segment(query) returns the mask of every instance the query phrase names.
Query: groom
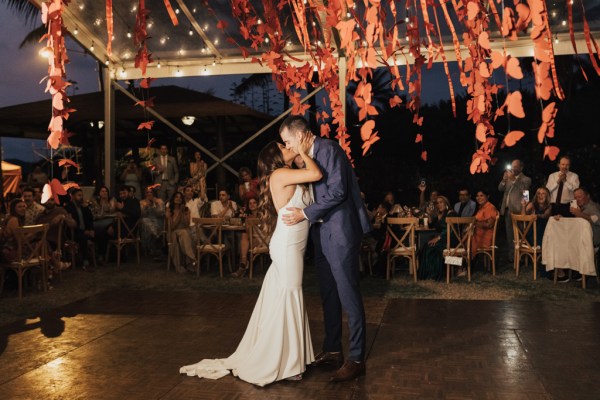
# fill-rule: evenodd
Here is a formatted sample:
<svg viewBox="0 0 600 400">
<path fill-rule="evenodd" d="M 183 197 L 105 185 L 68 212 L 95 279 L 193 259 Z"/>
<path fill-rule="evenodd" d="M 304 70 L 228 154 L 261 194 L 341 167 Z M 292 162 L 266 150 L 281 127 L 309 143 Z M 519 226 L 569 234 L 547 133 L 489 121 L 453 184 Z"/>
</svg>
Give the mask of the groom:
<svg viewBox="0 0 600 400">
<path fill-rule="evenodd" d="M 339 368 L 331 378 L 331 381 L 345 381 L 354 379 L 365 374 L 365 354 L 366 328 L 364 308 L 359 286 L 359 257 L 360 245 L 363 234 L 371 230 L 368 215 L 361 199 L 357 181 L 350 163 L 344 151 L 336 142 L 314 136 L 310 131 L 307 121 L 301 116 L 290 116 L 281 125 L 279 132 L 286 147 L 297 153 L 297 147 L 303 137 L 307 136 L 313 141 L 308 153 L 319 166 L 323 174 L 323 179 L 313 184 L 314 203 L 303 210 L 296 208 L 286 208 L 291 213 L 283 215 L 283 221 L 290 226 L 307 218 L 311 225 L 310 233 L 314 246 L 314 257 L 322 300 L 325 329 L 325 339 L 321 353 L 316 356 L 313 366 L 332 365 Z M 342 332 L 342 309 L 347 313 L 350 339 L 348 360 L 344 363 L 341 340 Z"/>
</svg>

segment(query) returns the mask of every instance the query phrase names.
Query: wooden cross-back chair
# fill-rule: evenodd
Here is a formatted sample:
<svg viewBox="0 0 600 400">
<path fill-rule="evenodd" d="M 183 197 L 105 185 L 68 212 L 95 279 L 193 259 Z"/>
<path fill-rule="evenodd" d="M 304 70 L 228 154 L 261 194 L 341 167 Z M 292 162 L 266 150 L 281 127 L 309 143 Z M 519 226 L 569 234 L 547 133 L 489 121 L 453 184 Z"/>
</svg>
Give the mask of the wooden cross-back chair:
<svg viewBox="0 0 600 400">
<path fill-rule="evenodd" d="M 490 246 L 481 247 L 476 249 L 476 255 L 483 254 L 484 258 L 484 265 L 487 271 L 488 270 L 491 263 L 492 273 L 494 277 L 496 274 L 495 255 L 497 247 L 496 244 L 496 236 L 498 223 L 500 215 L 497 212 L 493 228 L 492 241 Z"/>
<path fill-rule="evenodd" d="M 222 227 L 224 223 L 224 218 L 193 218 L 197 231 L 196 258 L 196 273 L 199 277 L 202 257 L 206 255 L 212 255 L 216 257 L 218 261 L 220 277 L 223 278 L 223 256 L 227 254 L 228 266 L 231 271 L 231 254 L 229 246 L 223 242 Z"/>
<path fill-rule="evenodd" d="M 447 225 L 446 240 L 446 247 L 443 251 L 443 257 L 459 257 L 466 261 L 467 265 L 467 273 L 468 281 L 471 282 L 471 241 L 474 229 L 475 217 L 447 217 L 446 220 Z M 453 264 L 448 263 L 446 259 L 446 280 L 448 284 L 450 281 L 450 277 L 453 272 Z"/>
<path fill-rule="evenodd" d="M 117 254 L 117 267 L 120 267 L 121 257 L 121 252 L 126 245 L 134 245 L 136 249 L 137 260 L 138 266 L 140 263 L 140 243 L 141 243 L 139 235 L 139 219 L 130 227 L 121 213 L 118 213 L 115 222 L 117 235 L 115 239 L 110 239 L 107 246 L 105 259 L 108 260 L 111 244 L 115 247 Z"/>
<path fill-rule="evenodd" d="M 270 239 L 262 228 L 262 221 L 258 218 L 250 218 L 246 218 L 245 224 L 249 242 L 249 255 L 248 259 L 249 263 L 249 276 L 251 280 L 253 276 L 253 268 L 254 260 L 258 257 L 260 257 L 261 263 L 261 269 L 264 270 L 264 256 L 269 254 L 269 243 Z"/>
<path fill-rule="evenodd" d="M 18 282 L 18 292 L 19 300 L 22 300 L 23 288 L 23 279 L 26 272 L 32 269 L 40 269 L 40 277 L 43 290 L 47 291 L 47 280 L 48 256 L 47 233 L 49 228 L 49 224 L 41 224 L 16 228 L 15 232 L 16 246 L 16 256 L 14 260 L 3 263 L 2 267 L 14 270 L 17 276 Z"/>
<path fill-rule="evenodd" d="M 417 264 L 415 238 L 415 228 L 419 220 L 415 217 L 395 218 L 391 217 L 387 219 L 387 234 L 391 238 L 390 247 L 387 256 L 386 280 L 388 280 L 393 277 L 395 268 L 394 264 L 395 258 L 402 257 L 409 259 L 409 269 L 413 276 L 413 280 L 417 282 Z"/>
<path fill-rule="evenodd" d="M 520 263 L 523 256 L 532 260 L 533 268 L 533 280 L 536 280 L 537 274 L 537 263 L 542 254 L 542 250 L 541 243 L 537 243 L 537 215 L 527 215 L 515 214 L 511 214 L 514 236 L 514 266 L 517 278 L 519 275 Z M 532 235 L 531 239 L 527 236 Z"/>
</svg>

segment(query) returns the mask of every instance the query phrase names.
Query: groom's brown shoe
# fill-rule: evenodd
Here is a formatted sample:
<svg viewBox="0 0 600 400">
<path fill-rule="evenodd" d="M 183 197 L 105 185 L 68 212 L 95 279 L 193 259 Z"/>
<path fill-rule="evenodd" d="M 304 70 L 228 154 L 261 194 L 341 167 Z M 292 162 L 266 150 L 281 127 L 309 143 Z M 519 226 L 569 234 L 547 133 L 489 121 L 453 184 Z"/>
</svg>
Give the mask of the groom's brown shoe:
<svg viewBox="0 0 600 400">
<path fill-rule="evenodd" d="M 341 367 L 344 361 L 343 353 L 339 352 L 321 352 L 315 357 L 315 361 L 313 361 L 312 366 L 329 366 L 337 368 Z"/>
<path fill-rule="evenodd" d="M 331 382 L 338 382 L 354 380 L 360 376 L 365 375 L 366 371 L 365 362 L 348 361 L 343 364 L 341 368 L 336 371 L 336 372 L 330 379 Z"/>
</svg>

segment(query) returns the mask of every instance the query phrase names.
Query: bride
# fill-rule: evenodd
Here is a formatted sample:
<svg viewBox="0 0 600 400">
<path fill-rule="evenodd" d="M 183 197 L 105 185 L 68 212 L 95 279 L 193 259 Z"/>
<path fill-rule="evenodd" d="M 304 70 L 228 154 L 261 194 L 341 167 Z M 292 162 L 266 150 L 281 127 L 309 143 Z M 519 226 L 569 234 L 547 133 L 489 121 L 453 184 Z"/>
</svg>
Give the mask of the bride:
<svg viewBox="0 0 600 400">
<path fill-rule="evenodd" d="M 298 145 L 298 152 L 305 164 L 305 169 L 290 169 L 296 155 L 293 151 L 276 142 L 271 142 L 261 150 L 258 159 L 258 168 L 261 184 L 259 211 L 266 229 L 273 232 L 269 247 L 272 264 L 265 276 L 260 294 L 243 337 L 235 352 L 226 359 L 205 359 L 196 364 L 181 367 L 180 374 L 217 379 L 231 372 L 243 380 L 259 386 L 263 386 L 283 379 L 300 380 L 307 365 L 314 361 L 314 357 L 307 315 L 305 310 L 302 290 L 303 260 L 309 229 L 308 221 L 289 226 L 284 224 L 281 219 L 287 207 L 305 208 L 310 202 L 308 183 L 319 181 L 322 176 L 320 169 L 307 152 L 312 144 L 312 138 L 307 138 Z"/>
</svg>

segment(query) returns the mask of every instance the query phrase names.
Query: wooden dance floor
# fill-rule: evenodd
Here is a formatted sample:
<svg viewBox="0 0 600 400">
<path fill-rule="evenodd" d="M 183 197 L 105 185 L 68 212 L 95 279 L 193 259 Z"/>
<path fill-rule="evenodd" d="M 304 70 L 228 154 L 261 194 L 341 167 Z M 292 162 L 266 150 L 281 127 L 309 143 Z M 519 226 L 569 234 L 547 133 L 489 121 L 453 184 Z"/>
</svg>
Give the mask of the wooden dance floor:
<svg viewBox="0 0 600 400">
<path fill-rule="evenodd" d="M 397 300 L 370 297 L 365 299 L 368 322 L 368 346 L 367 375 L 356 381 L 333 384 L 328 382 L 330 371 L 310 367 L 301 382 L 284 381 L 262 388 L 245 383 L 230 375 L 217 381 L 179 375 L 179 367 L 206 358 L 224 358 L 233 351 L 242 335 L 256 298 L 255 294 L 234 295 L 206 293 L 119 291 L 101 294 L 36 318 L 0 328 L 0 398 L 5 399 L 511 399 L 598 399 L 600 391 L 600 304 L 479 301 Z M 319 351 L 323 333 L 319 298 L 308 295 L 307 304 L 315 348 Z"/>
</svg>

